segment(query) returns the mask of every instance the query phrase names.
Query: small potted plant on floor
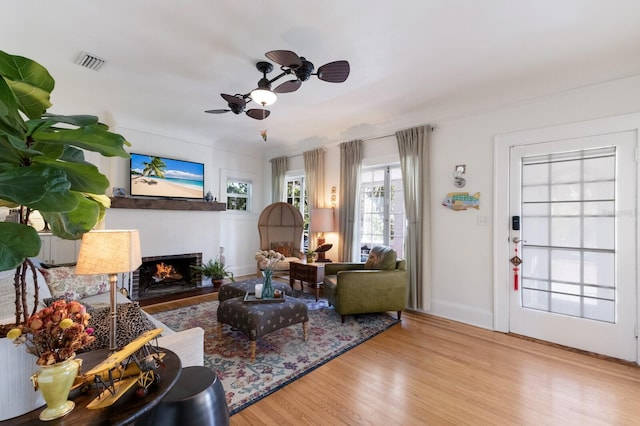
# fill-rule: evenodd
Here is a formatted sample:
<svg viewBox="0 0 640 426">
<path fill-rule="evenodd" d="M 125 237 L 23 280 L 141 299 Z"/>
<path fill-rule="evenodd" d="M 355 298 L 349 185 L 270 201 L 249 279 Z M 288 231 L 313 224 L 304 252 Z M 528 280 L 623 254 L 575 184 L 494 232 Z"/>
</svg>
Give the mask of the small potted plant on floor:
<svg viewBox="0 0 640 426">
<path fill-rule="evenodd" d="M 200 273 L 207 278 L 211 279 L 212 282 L 215 287 L 219 287 L 222 283 L 225 278 L 229 277 L 232 282 L 235 282 L 234 277 L 232 272 L 228 271 L 226 266 L 219 257 L 216 257 L 215 260 L 211 259 L 206 263 L 202 265 L 192 265 L 191 268 Z"/>
</svg>

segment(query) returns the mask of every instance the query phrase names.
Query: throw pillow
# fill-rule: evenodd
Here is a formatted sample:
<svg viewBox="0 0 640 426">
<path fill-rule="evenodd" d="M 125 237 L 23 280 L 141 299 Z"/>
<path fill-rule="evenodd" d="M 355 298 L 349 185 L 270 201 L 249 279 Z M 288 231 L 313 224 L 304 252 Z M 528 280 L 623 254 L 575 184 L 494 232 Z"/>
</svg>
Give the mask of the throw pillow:
<svg viewBox="0 0 640 426">
<path fill-rule="evenodd" d="M 396 252 L 392 248 L 385 246 L 376 246 L 371 249 L 368 258 L 363 269 L 390 270 L 395 269 L 396 265 L 397 256 Z"/>
<path fill-rule="evenodd" d="M 293 256 L 293 252 L 292 243 L 290 242 L 279 242 L 275 243 L 271 243 L 271 249 L 281 254 L 286 257 L 291 257 Z"/>
<path fill-rule="evenodd" d="M 116 344 L 119 349 L 132 341 L 145 331 L 152 330 L 156 328 L 154 324 L 148 319 L 137 302 L 118 304 L 116 310 Z M 88 326 L 93 328 L 96 339 L 89 347 L 85 348 L 86 351 L 108 348 L 111 333 L 110 322 L 110 307 L 102 305 L 95 307 L 87 304 L 87 311 L 91 316 Z"/>
<path fill-rule="evenodd" d="M 42 269 L 41 271 L 44 276 L 51 293 L 52 297 L 63 297 L 69 300 L 79 300 L 85 297 L 109 291 L 109 284 L 107 275 L 75 275 L 75 267 L 57 267 L 49 269 Z"/>
</svg>

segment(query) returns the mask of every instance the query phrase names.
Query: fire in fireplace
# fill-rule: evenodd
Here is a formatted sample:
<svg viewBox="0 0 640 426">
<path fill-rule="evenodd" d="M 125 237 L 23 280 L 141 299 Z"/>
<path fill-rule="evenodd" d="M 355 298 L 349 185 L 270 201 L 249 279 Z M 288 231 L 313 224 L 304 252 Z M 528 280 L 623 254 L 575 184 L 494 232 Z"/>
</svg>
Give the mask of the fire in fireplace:
<svg viewBox="0 0 640 426">
<path fill-rule="evenodd" d="M 179 273 L 173 265 L 169 264 L 165 264 L 163 261 L 155 265 L 156 269 L 156 274 L 151 278 L 157 283 L 163 282 L 167 282 L 182 281 L 183 275 Z"/>
<path fill-rule="evenodd" d="M 201 286 L 201 274 L 193 270 L 190 266 L 198 266 L 202 264 L 202 253 L 191 253 L 187 254 L 144 257 L 141 265 L 132 275 L 132 295 L 133 299 L 138 300 L 150 297 L 188 290 Z"/>
</svg>

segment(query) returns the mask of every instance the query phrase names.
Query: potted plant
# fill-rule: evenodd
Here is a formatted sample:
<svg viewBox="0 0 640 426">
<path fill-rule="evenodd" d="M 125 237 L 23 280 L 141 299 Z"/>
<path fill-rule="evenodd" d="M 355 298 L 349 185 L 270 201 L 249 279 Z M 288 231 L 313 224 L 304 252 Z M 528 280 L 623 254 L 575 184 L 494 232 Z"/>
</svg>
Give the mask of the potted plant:
<svg viewBox="0 0 640 426">
<path fill-rule="evenodd" d="M 309 247 L 308 247 L 305 252 L 306 262 L 309 263 L 313 263 L 314 260 L 317 255 L 317 254 L 314 249 L 312 249 Z"/>
<path fill-rule="evenodd" d="M 43 66 L 32 60 L 0 51 L 0 154 L 0 206 L 19 210 L 17 222 L 0 222 L 0 271 L 16 270 L 14 282 L 16 298 L 16 310 L 15 325 L 26 323 L 29 316 L 35 312 L 38 300 L 37 285 L 35 300 L 26 300 L 26 274 L 35 275 L 35 268 L 29 258 L 40 254 L 41 240 L 36 230 L 28 225 L 31 212 L 38 210 L 54 235 L 64 239 L 78 239 L 93 228 L 103 217 L 111 202 L 104 192 L 110 186 L 107 177 L 100 173 L 97 167 L 84 159 L 84 151 L 92 151 L 104 156 L 130 157 L 123 145 L 130 145 L 122 136 L 111 132 L 94 115 L 67 115 L 47 114 L 55 81 Z M 7 328 L 0 326 L 0 336 L 6 335 Z M 29 312 L 28 303 L 33 302 L 33 311 Z"/>
<path fill-rule="evenodd" d="M 103 217 L 111 202 L 105 193 L 110 184 L 107 177 L 100 173 L 97 167 L 85 160 L 84 152 L 91 151 L 107 157 L 115 156 L 130 158 L 123 145 L 130 145 L 122 136 L 111 132 L 94 115 L 60 115 L 46 113 L 51 106 L 50 97 L 56 83 L 45 67 L 30 59 L 0 51 L 0 155 L 0 206 L 18 211 L 14 222 L 0 222 L 0 271 L 15 271 L 13 282 L 15 290 L 15 320 L 10 324 L 0 325 L 0 358 L 12 360 L 0 365 L 0 375 L 6 389 L 29 389 L 21 383 L 34 372 L 35 363 L 22 356 L 9 356 L 6 351 L 16 351 L 9 339 L 3 337 L 14 327 L 27 324 L 29 317 L 36 314 L 39 298 L 35 267 L 29 258 L 39 255 L 42 242 L 36 230 L 28 225 L 30 214 L 37 210 L 48 224 L 53 235 L 65 239 L 78 239 L 93 228 Z M 0 401 L 0 419 L 4 420 L 34 409 L 44 403 L 38 393 L 11 391 L 8 400 Z M 27 299 L 27 276 L 34 278 L 35 295 L 31 301 Z"/>
<path fill-rule="evenodd" d="M 214 260 L 210 258 L 208 262 L 201 265 L 192 265 L 191 268 L 200 273 L 204 276 L 210 279 L 215 287 L 219 287 L 222 283 L 225 278 L 228 277 L 230 278 L 232 282 L 235 282 L 234 276 L 232 272 L 228 271 L 226 266 L 218 256 Z"/>
</svg>

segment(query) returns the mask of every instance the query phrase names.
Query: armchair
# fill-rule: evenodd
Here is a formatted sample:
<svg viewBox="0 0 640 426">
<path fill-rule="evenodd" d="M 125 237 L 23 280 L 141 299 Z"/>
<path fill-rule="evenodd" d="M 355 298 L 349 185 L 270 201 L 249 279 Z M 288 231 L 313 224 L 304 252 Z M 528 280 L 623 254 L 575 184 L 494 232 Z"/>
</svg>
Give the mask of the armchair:
<svg viewBox="0 0 640 426">
<path fill-rule="evenodd" d="M 327 263 L 325 267 L 324 288 L 328 301 L 340 315 L 343 323 L 346 315 L 364 313 L 397 311 L 399 321 L 406 306 L 408 294 L 408 277 L 405 260 L 397 259 L 395 251 L 389 247 L 377 246 L 371 250 L 367 263 Z"/>
</svg>

